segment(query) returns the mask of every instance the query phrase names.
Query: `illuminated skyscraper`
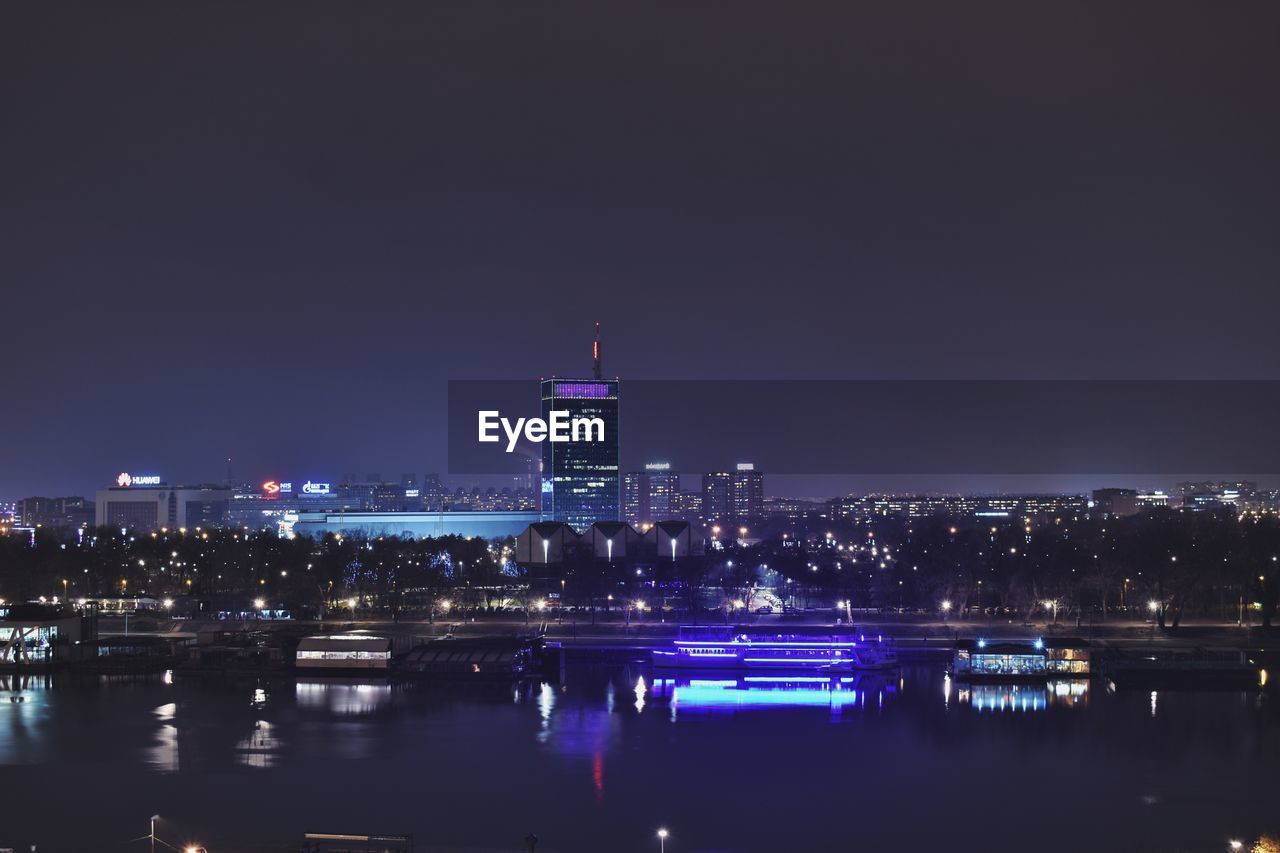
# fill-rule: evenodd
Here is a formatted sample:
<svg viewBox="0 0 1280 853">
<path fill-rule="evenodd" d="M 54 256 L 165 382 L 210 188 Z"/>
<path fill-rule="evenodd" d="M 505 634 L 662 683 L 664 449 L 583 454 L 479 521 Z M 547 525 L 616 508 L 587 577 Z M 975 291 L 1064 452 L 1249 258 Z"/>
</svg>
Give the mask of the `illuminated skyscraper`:
<svg viewBox="0 0 1280 853">
<path fill-rule="evenodd" d="M 702 517 L 707 525 L 733 525 L 757 520 L 764 516 L 764 473 L 755 470 L 752 463 L 739 463 L 734 472 L 713 472 L 702 475 Z"/>
<path fill-rule="evenodd" d="M 625 475 L 623 482 L 623 516 L 625 521 L 636 527 L 661 521 L 683 519 L 680 503 L 680 474 L 670 470 L 670 463 L 647 463 L 644 471 L 631 472 Z"/>
<path fill-rule="evenodd" d="M 542 418 L 550 423 L 552 411 L 566 411 L 570 419 L 600 419 L 604 424 L 604 441 L 542 441 L 542 474 L 541 515 L 544 520 L 565 522 L 582 532 L 598 521 L 619 521 L 620 499 L 619 456 L 619 381 L 602 379 L 600 329 L 597 323 L 594 347 L 593 379 L 550 378 L 541 381 Z"/>
</svg>

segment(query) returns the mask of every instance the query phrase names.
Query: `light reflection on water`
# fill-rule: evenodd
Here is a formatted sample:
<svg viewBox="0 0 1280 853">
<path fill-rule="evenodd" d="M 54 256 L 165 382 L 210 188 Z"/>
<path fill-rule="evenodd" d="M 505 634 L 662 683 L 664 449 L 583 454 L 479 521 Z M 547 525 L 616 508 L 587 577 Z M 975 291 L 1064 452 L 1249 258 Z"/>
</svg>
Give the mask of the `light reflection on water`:
<svg viewBox="0 0 1280 853">
<path fill-rule="evenodd" d="M 836 716 L 850 709 L 865 709 L 868 695 L 875 697 L 875 710 L 883 710 L 884 695 L 898 693 L 899 683 L 895 678 L 864 674 L 836 677 L 776 674 L 732 677 L 716 674 L 709 677 L 684 676 L 672 678 L 654 678 L 653 697 L 655 702 L 669 702 L 675 719 L 675 710 L 685 713 L 732 713 L 737 711 L 788 708 L 827 708 Z M 643 710 L 638 686 L 637 711 Z"/>
<path fill-rule="evenodd" d="M 342 812 L 362 831 L 361 815 L 379 808 L 416 833 L 454 826 L 458 848 L 478 831 L 485 846 L 501 849 L 508 839 L 485 834 L 493 823 L 485 804 L 498 797 L 522 810 L 516 840 L 532 827 L 553 838 L 560 816 L 587 826 L 598 841 L 629 821 L 671 817 L 641 813 L 654 801 L 708 803 L 731 812 L 739 803 L 731 793 L 716 794 L 726 777 L 747 780 L 781 808 L 799 808 L 825 796 L 817 754 L 849 766 L 911 768 L 908 793 L 851 779 L 844 783 L 866 809 L 907 820 L 896 804 L 911 801 L 917 790 L 963 815 L 993 796 L 1016 804 L 1029 763 L 1056 768 L 1040 780 L 1034 803 L 1069 792 L 1110 821 L 1130 820 L 1140 796 L 1158 804 L 1196 797 L 1206 773 L 1227 781 L 1230 790 L 1198 811 L 1229 823 L 1223 804 L 1247 814 L 1261 768 L 1280 759 L 1257 695 L 1160 692 L 1157 718 L 1148 691 L 1110 693 L 1087 681 L 1011 684 L 953 682 L 938 667 L 907 668 L 902 675 L 656 674 L 645 667 L 570 670 L 566 684 L 394 684 L 373 682 L 160 678 L 119 681 L 0 681 L 0 765 L 24 764 L 43 779 L 13 796 L 5 816 L 45 807 L 38 793 L 107 767 L 122 784 L 97 789 L 102 822 L 172 788 L 199 788 L 206 801 L 229 798 L 255 839 L 286 840 Z M 283 790 L 305 790 L 327 776 L 360 781 L 280 814 L 255 807 Z M 425 768 L 448 784 L 427 786 L 444 804 L 432 812 L 432 826 L 415 823 Z M 954 783 L 955 769 L 980 757 L 986 771 L 982 795 Z M 682 816 L 681 832 L 734 831 L 692 809 Z M 722 842 L 704 839 L 702 849 L 751 850 L 757 835 L 746 833 Z M 1173 834 L 1183 831 L 1197 809 L 1156 813 Z M 1170 761 L 1193 751 L 1200 756 L 1193 775 Z M 834 808 L 832 821 L 813 824 L 812 833 L 844 831 Z M 867 828 L 867 847 L 889 841 Z M 760 770 L 758 749 L 767 750 L 769 764 Z M 557 840 L 556 850 L 587 849 Z M 917 837 L 905 850 L 930 846 Z"/>
<path fill-rule="evenodd" d="M 979 711 L 1044 711 L 1051 707 L 1077 708 L 1087 705 L 1090 686 L 1089 681 L 1084 679 L 1065 679 L 1041 683 L 980 683 L 963 685 L 956 691 L 959 704 L 968 705 Z"/>
<path fill-rule="evenodd" d="M 393 697 L 393 687 L 387 683 L 350 683 L 318 680 L 314 681 L 299 680 L 294 687 L 298 707 L 311 710 L 322 710 L 341 717 L 372 715 L 389 707 Z"/>
</svg>

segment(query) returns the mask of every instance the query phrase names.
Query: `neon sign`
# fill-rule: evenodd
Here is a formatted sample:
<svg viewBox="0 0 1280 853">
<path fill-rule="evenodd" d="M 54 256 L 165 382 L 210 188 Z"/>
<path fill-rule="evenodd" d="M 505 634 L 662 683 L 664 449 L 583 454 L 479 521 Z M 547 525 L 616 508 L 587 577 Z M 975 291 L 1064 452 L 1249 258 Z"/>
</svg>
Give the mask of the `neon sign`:
<svg viewBox="0 0 1280 853">
<path fill-rule="evenodd" d="M 273 480 L 268 480 L 262 484 L 262 489 L 267 495 L 274 496 L 280 494 L 288 494 L 293 492 L 292 482 L 281 482 Z"/>
<path fill-rule="evenodd" d="M 158 475 L 134 475 L 127 472 L 122 472 L 117 476 L 116 481 L 117 485 L 122 488 L 127 488 L 133 486 L 140 486 L 161 485 L 163 479 Z"/>
<path fill-rule="evenodd" d="M 327 495 L 331 493 L 331 484 L 327 483 L 315 483 L 308 481 L 302 486 L 302 492 L 307 495 Z"/>
</svg>

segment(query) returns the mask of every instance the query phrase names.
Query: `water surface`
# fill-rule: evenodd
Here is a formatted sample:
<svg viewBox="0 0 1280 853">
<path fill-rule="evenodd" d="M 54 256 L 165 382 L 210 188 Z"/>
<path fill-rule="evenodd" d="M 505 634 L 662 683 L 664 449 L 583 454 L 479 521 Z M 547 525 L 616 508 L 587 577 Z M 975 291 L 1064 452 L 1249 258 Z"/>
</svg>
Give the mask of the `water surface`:
<svg viewBox="0 0 1280 853">
<path fill-rule="evenodd" d="M 530 829 L 542 838 L 538 851 L 656 851 L 658 826 L 670 829 L 667 851 L 914 850 L 1224 850 L 1226 839 L 1280 828 L 1280 717 L 1254 692 L 1109 692 L 1098 684 L 966 687 L 949 683 L 938 667 L 907 667 L 900 676 L 803 680 L 713 675 L 671 681 L 645 667 L 570 668 L 564 685 L 400 685 L 282 680 L 157 678 L 129 681 L 70 678 L 7 680 L 0 702 L 0 764 L 8 781 L 0 795 L 0 846 L 45 851 L 131 849 L 120 842 L 146 834 L 148 815 L 162 814 L 158 835 L 177 844 L 197 840 L 211 850 L 294 849 L 305 831 L 413 833 L 419 850 L 519 850 Z"/>
</svg>

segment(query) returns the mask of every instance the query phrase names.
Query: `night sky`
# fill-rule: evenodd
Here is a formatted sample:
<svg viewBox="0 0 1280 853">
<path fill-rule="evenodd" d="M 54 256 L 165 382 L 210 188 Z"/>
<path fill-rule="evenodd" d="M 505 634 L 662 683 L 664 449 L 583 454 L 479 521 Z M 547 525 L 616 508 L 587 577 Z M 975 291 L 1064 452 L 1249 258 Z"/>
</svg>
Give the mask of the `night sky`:
<svg viewBox="0 0 1280 853">
<path fill-rule="evenodd" d="M 589 372 L 592 322 L 604 322 L 607 373 L 625 378 L 1279 378 L 1280 153 L 1280 3 L 917 3 L 166 3 L 7 3 L 0 7 L 0 308 L 8 379 L 0 416 L 0 498 L 91 492 L 123 469 L 164 474 L 171 482 L 221 480 L 228 455 L 243 478 L 446 471 L 445 381 L 460 378 L 512 379 Z M 1034 486 L 1074 488 L 1096 483 L 1039 478 Z"/>
</svg>

